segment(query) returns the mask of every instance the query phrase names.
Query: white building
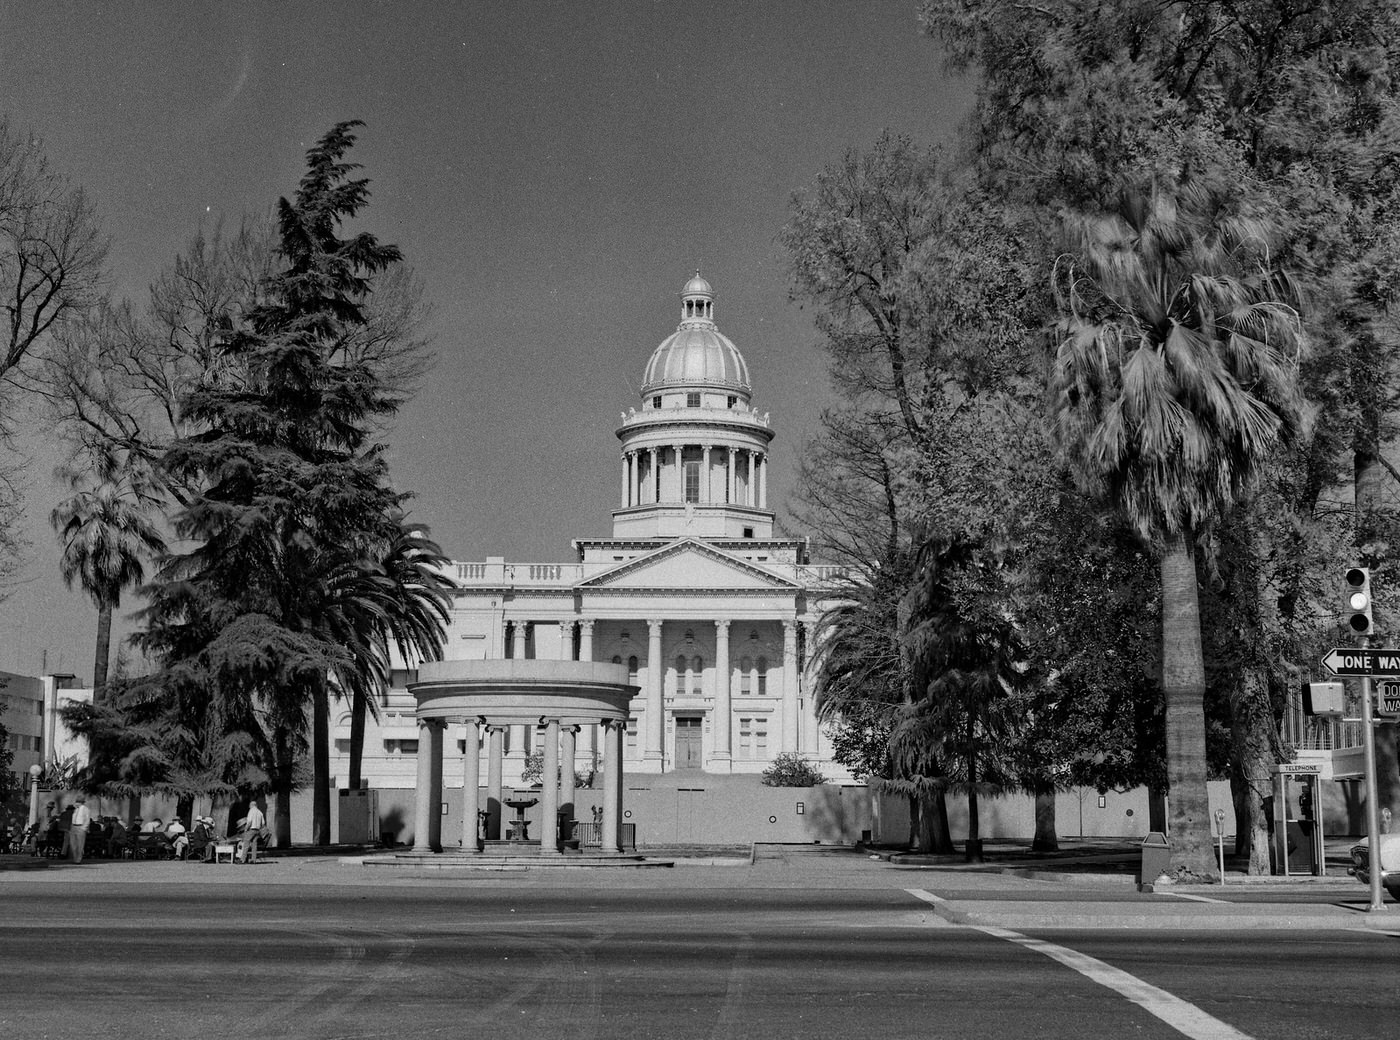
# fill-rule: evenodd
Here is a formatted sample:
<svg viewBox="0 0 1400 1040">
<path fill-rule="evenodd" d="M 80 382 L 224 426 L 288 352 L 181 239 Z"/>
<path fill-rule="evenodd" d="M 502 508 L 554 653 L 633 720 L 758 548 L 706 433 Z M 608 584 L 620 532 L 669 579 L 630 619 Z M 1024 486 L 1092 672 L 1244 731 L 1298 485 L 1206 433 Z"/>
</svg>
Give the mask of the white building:
<svg viewBox="0 0 1400 1040">
<path fill-rule="evenodd" d="M 682 291 L 681 324 L 652 353 L 643 373 L 640 402 L 621 417 L 618 469 L 619 498 L 610 536 L 576 539 L 574 560 L 554 563 L 511 562 L 499 557 L 454 564 L 458 583 L 444 655 L 449 660 L 553 659 L 626 664 L 630 682 L 642 690 L 632 702 L 624 743 L 624 767 L 629 774 L 689 770 L 713 774 L 758 773 L 780 752 L 799 752 L 835 780 L 849 775 L 834 762 L 812 711 L 809 640 L 821 608 L 820 590 L 836 569 L 809 564 L 806 541 L 777 533 L 767 493 L 771 426 L 753 406 L 749 370 L 738 348 L 715 326 L 713 289 L 697 274 Z M 413 787 L 418 736 L 414 697 L 405 689 L 413 674 L 403 671 L 381 706 L 381 720 L 367 727 L 362 775 L 372 787 Z M 538 739 L 532 726 L 514 725 L 507 735 L 503 775 L 513 784 Z M 348 773 L 349 713 L 337 719 L 335 772 L 342 782 Z M 578 738 L 578 771 L 596 768 L 600 746 L 595 726 Z M 464 730 L 455 724 L 446 733 L 446 747 L 461 749 Z"/>
</svg>

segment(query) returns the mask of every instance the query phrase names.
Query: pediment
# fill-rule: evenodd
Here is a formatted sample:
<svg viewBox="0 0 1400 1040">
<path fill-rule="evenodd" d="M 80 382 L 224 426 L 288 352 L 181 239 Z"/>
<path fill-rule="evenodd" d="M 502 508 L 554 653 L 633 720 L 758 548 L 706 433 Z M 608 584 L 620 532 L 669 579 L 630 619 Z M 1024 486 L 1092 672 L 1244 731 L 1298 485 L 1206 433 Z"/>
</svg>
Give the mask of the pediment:
<svg viewBox="0 0 1400 1040">
<path fill-rule="evenodd" d="M 750 562 L 694 539 L 683 539 L 646 555 L 624 562 L 579 584 L 579 589 L 693 590 L 791 592 L 801 590 L 799 585 Z"/>
</svg>

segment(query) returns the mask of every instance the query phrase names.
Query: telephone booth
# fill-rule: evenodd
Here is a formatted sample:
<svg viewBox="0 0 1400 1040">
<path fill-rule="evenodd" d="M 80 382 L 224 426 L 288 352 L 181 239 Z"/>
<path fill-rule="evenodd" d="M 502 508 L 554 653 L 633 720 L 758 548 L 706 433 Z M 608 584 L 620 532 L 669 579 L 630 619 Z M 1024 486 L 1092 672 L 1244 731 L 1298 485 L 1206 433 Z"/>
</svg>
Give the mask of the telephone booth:
<svg viewBox="0 0 1400 1040">
<path fill-rule="evenodd" d="M 1274 776 L 1272 826 L 1274 841 L 1274 873 L 1281 875 L 1325 875 L 1325 856 L 1321 806 L 1320 767 L 1313 765 L 1286 764 L 1278 766 Z"/>
</svg>

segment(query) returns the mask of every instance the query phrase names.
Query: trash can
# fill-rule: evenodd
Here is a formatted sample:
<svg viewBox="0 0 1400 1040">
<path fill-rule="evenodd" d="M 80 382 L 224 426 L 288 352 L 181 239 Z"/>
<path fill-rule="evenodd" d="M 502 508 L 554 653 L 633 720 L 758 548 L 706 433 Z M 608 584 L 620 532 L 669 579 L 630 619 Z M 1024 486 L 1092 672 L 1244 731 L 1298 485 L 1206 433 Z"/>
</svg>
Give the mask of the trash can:
<svg viewBox="0 0 1400 1040">
<path fill-rule="evenodd" d="M 1171 847 L 1164 833 L 1160 832 L 1150 832 L 1142 842 L 1140 868 L 1138 879 L 1138 885 L 1151 884 L 1159 875 L 1170 872 Z"/>
</svg>

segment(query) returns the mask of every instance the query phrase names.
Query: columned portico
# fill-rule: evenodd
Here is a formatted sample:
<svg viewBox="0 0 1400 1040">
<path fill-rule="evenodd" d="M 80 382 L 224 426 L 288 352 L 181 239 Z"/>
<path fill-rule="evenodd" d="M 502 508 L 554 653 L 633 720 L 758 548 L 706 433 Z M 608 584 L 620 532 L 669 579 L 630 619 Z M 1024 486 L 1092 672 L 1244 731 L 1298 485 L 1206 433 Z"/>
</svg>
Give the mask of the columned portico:
<svg viewBox="0 0 1400 1040">
<path fill-rule="evenodd" d="M 665 718 L 663 692 L 664 668 L 662 657 L 662 640 L 663 622 L 659 620 L 647 620 L 649 634 L 647 666 L 646 734 L 643 759 L 647 762 L 654 763 L 659 770 L 664 760 L 663 752 L 665 728 Z"/>
<path fill-rule="evenodd" d="M 799 720 L 798 716 L 797 637 L 797 621 L 783 621 L 782 694 L 782 731 L 780 749 L 784 752 L 796 752 L 798 748 Z"/>
<path fill-rule="evenodd" d="M 732 749 L 731 744 L 731 720 L 732 712 L 730 679 L 731 671 L 729 656 L 729 633 L 731 622 L 725 618 L 715 621 L 716 640 L 713 727 L 712 770 L 719 773 L 729 772 L 731 768 Z"/>
<path fill-rule="evenodd" d="M 464 785 L 463 850 L 475 854 L 475 823 L 479 778 L 479 727 L 486 724 L 488 736 L 488 802 L 499 818 L 502 747 L 501 734 L 505 725 L 520 725 L 526 711 L 538 712 L 529 721 L 544 728 L 539 855 L 560 856 L 559 820 L 561 804 L 571 809 L 574 798 L 573 763 L 578 727 L 586 723 L 607 726 L 609 735 L 605 761 L 604 816 L 620 822 L 622 788 L 621 733 L 626 723 L 628 703 L 638 688 L 628 685 L 626 666 L 593 662 L 461 660 L 423 663 L 410 691 L 416 699 L 420 735 L 413 853 L 440 851 L 433 820 L 441 814 L 444 729 L 448 720 L 461 720 L 467 729 L 462 764 Z M 620 851 L 617 832 L 603 840 L 604 851 Z M 500 842 L 498 822 L 494 836 L 488 826 L 487 846 Z M 568 779 L 560 785 L 561 764 Z M 565 762 L 559 760 L 562 736 Z M 519 838 L 510 844 L 526 844 Z"/>
</svg>

